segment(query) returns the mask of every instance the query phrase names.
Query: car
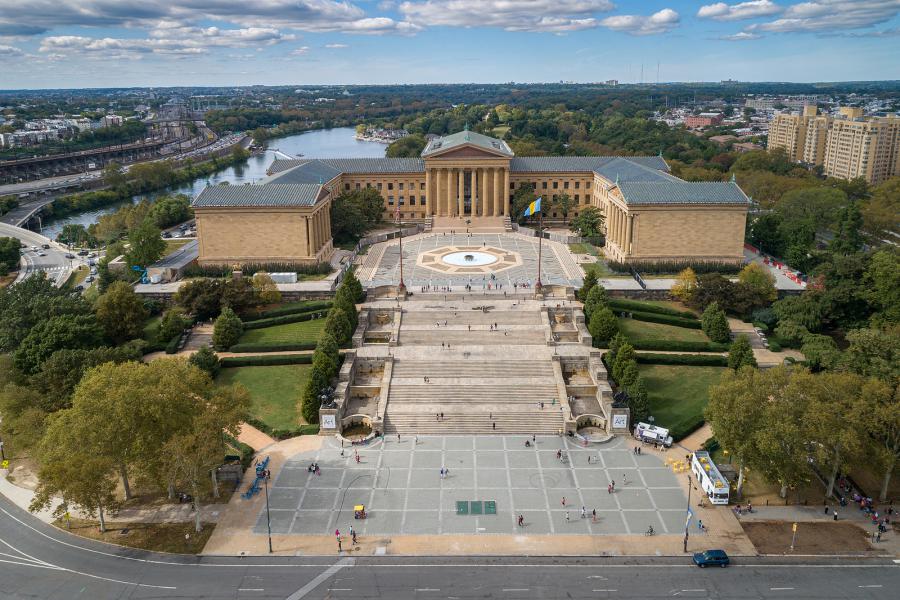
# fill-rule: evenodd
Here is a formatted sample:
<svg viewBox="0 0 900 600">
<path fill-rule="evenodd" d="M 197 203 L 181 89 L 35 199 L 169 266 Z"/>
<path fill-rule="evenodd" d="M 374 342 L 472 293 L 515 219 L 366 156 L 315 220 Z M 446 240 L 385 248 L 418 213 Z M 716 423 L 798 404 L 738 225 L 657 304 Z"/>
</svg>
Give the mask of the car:
<svg viewBox="0 0 900 600">
<path fill-rule="evenodd" d="M 31 249 L 31 250 L 36 252 L 40 249 L 36 246 L 32 246 Z"/>
<path fill-rule="evenodd" d="M 73 259 L 76 257 L 72 254 L 70 253 L 66 253 L 68 254 L 65 254 L 65 258 L 68 259 Z"/>
<path fill-rule="evenodd" d="M 90 253 L 86 250 L 82 250 L 77 253 L 80 256 L 86 256 Z"/>
<path fill-rule="evenodd" d="M 92 252 L 87 255 L 89 259 L 90 258 L 96 258 L 97 254 L 94 252 Z"/>
<path fill-rule="evenodd" d="M 167 239 L 172 237 L 172 235 L 170 232 L 166 231 L 162 233 L 162 237 Z"/>
<path fill-rule="evenodd" d="M 50 247 L 50 245 L 45 243 L 46 244 L 42 244 L 42 248 L 45 249 L 49 249 Z"/>
<path fill-rule="evenodd" d="M 41 251 L 38 251 L 36 256 L 43 257 L 47 256 L 45 252 Z"/>
<path fill-rule="evenodd" d="M 93 275 L 90 275 L 86 277 L 84 281 L 87 283 L 89 283 L 93 282 L 95 278 Z"/>
<path fill-rule="evenodd" d="M 729 565 L 730 560 L 727 554 L 724 550 L 717 549 L 715 550 L 709 550 L 693 554 L 693 562 L 699 567 L 704 568 L 708 566 L 719 566 L 723 568 Z"/>
</svg>

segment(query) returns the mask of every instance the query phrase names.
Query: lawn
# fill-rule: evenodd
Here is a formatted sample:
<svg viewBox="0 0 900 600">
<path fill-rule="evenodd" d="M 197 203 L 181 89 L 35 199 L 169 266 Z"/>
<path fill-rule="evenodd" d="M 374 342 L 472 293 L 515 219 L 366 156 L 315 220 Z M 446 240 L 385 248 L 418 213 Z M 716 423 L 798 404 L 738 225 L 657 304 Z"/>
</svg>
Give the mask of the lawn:
<svg viewBox="0 0 900 600">
<path fill-rule="evenodd" d="M 602 259 L 594 263 L 582 264 L 582 266 L 586 273 L 593 270 L 599 279 L 606 279 L 615 278 L 630 279 L 631 275 L 624 273 L 618 273 L 611 270 Z"/>
<path fill-rule="evenodd" d="M 707 403 L 709 386 L 717 384 L 726 367 L 676 366 L 639 364 L 639 373 L 646 383 L 651 411 L 657 425 L 671 430 L 671 434 L 677 440 L 684 436 L 702 416 Z"/>
<path fill-rule="evenodd" d="M 201 552 L 213 531 L 215 524 L 203 522 L 201 533 L 196 534 L 193 521 L 181 523 L 134 523 L 106 522 L 106 533 L 100 533 L 97 521 L 71 518 L 68 528 L 63 521 L 58 520 L 53 523 L 56 527 L 82 537 L 114 544 L 153 551 L 186 554 L 197 554 Z"/>
<path fill-rule="evenodd" d="M 197 238 L 178 238 L 174 239 L 166 239 L 166 248 L 164 251 L 164 257 L 174 252 L 190 242 L 195 240 Z"/>
<path fill-rule="evenodd" d="M 249 392 L 251 399 L 250 415 L 276 429 L 292 429 L 303 423 L 302 419 L 297 410 L 297 404 L 312 367 L 308 365 L 282 365 L 278 366 L 253 366 L 226 368 L 221 370 L 215 381 L 221 385 L 242 384 Z"/>
<path fill-rule="evenodd" d="M 642 341 L 656 340 L 702 342 L 710 342 L 709 338 L 701 330 L 643 321 L 620 317 L 618 321 L 620 330 L 629 340 L 637 342 Z"/>
<path fill-rule="evenodd" d="M 144 325 L 142 338 L 151 344 L 156 342 L 158 332 L 160 324 L 162 318 L 160 314 L 149 318 Z"/>
<path fill-rule="evenodd" d="M 241 336 L 239 343 L 294 343 L 313 342 L 317 341 L 324 327 L 325 318 L 273 326 L 265 328 L 248 330 Z M 328 312 L 323 309 L 323 313 Z"/>
</svg>

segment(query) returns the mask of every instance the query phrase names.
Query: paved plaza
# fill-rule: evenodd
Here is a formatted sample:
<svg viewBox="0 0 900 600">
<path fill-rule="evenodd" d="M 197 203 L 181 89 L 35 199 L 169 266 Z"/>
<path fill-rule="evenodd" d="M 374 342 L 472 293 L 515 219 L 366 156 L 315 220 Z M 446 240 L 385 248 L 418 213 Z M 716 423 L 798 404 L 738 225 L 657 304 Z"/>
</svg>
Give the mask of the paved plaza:
<svg viewBox="0 0 900 600">
<path fill-rule="evenodd" d="M 342 448 L 336 439 L 327 439 L 319 450 L 300 453 L 287 460 L 269 489 L 272 534 L 331 535 L 337 528 L 346 535 L 351 524 L 360 535 L 487 534 L 581 534 L 588 535 L 643 534 L 651 524 L 658 533 L 679 533 L 684 527 L 686 497 L 674 474 L 656 454 L 634 455 L 630 441 L 619 437 L 604 445 L 585 448 L 570 439 L 553 436 L 538 437 L 535 447 L 525 448 L 526 436 L 454 436 L 392 437 L 364 446 Z M 497 514 L 457 515 L 457 501 L 495 501 Z M 354 520 L 353 507 L 364 503 L 369 513 L 367 520 Z M 266 512 L 263 506 L 253 531 L 266 532 Z M 596 508 L 598 521 L 580 518 L 583 505 L 589 514 Z M 322 474 L 309 473 L 307 467 L 317 461 Z M 516 525 L 518 514 L 525 515 L 525 528 Z M 606 486 L 615 480 L 615 493 L 609 494 Z M 442 466 L 450 471 L 444 479 L 439 475 Z M 355 462 L 354 451 L 359 450 L 360 463 Z M 561 448 L 564 460 L 556 458 Z"/>
<path fill-rule="evenodd" d="M 538 256 L 538 239 L 516 234 L 490 233 L 434 233 L 414 236 L 403 242 L 403 273 L 405 282 L 412 292 L 423 286 L 449 286 L 460 292 L 466 284 L 471 284 L 474 290 L 480 290 L 490 282 L 493 288 L 498 282 L 512 294 L 514 284 L 534 284 L 536 280 Z M 447 247 L 452 248 L 466 247 L 476 249 L 483 246 L 495 248 L 515 254 L 515 266 L 502 268 L 495 273 L 496 279 L 492 281 L 489 273 L 446 273 L 419 264 L 418 257 L 426 252 Z M 580 287 L 583 281 L 582 272 L 565 245 L 544 239 L 542 254 L 542 283 L 547 284 Z M 382 255 L 379 248 L 373 248 L 370 252 L 379 252 L 378 263 L 365 283 L 369 286 L 396 284 L 399 279 L 399 243 L 393 242 L 387 244 Z"/>
</svg>

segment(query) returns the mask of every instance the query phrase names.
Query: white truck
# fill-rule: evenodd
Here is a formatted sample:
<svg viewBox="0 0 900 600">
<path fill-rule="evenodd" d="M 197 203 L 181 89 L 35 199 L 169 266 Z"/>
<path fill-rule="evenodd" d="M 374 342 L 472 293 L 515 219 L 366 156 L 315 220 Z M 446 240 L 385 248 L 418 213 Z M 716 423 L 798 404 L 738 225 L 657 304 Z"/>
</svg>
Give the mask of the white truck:
<svg viewBox="0 0 900 600">
<path fill-rule="evenodd" d="M 635 426 L 634 433 L 634 437 L 641 441 L 653 444 L 660 444 L 666 447 L 671 447 L 673 440 L 669 434 L 669 430 L 642 422 L 640 422 Z"/>
<path fill-rule="evenodd" d="M 707 451 L 697 451 L 693 453 L 691 463 L 691 469 L 702 489 L 712 504 L 721 505 L 727 505 L 729 501 L 729 483 L 721 474 Z"/>
</svg>

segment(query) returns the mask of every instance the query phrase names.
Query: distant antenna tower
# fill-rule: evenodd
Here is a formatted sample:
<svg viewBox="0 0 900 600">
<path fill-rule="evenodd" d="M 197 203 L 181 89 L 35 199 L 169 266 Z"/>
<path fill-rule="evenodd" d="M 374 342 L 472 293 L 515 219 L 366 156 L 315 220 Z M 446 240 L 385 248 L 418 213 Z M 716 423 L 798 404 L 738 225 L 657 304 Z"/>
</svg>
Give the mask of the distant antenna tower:
<svg viewBox="0 0 900 600">
<path fill-rule="evenodd" d="M 660 67 L 660 63 L 661 62 L 657 61 L 657 66 L 656 81 L 657 87 L 659 84 L 659 79 Z"/>
</svg>

